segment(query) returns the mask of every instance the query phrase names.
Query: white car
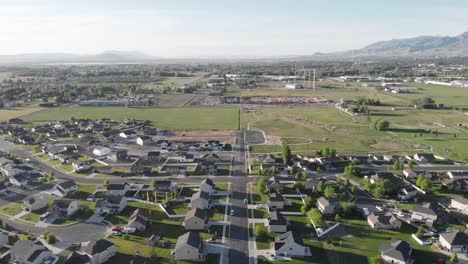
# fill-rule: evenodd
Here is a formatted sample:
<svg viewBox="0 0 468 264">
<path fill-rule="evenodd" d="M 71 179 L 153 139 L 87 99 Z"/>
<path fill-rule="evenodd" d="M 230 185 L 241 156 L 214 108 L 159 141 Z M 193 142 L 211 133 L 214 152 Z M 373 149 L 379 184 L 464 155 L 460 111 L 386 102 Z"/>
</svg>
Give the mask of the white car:
<svg viewBox="0 0 468 264">
<path fill-rule="evenodd" d="M 235 213 L 234 209 L 231 209 L 230 211 L 230 215 L 233 216 L 235 215 Z"/>
<path fill-rule="evenodd" d="M 136 232 L 136 228 L 127 227 L 126 226 L 123 230 L 124 233 L 131 234 Z"/>
</svg>

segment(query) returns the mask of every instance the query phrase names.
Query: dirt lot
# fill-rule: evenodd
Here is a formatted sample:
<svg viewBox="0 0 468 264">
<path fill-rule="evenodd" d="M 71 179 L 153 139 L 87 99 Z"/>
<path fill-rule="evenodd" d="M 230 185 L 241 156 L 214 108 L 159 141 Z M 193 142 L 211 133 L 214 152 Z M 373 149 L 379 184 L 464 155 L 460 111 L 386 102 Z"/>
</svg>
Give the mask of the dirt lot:
<svg viewBox="0 0 468 264">
<path fill-rule="evenodd" d="M 153 137 L 153 141 L 164 140 L 168 140 L 176 142 L 194 142 L 205 143 L 211 140 L 218 140 L 225 143 L 230 144 L 234 144 L 234 136 L 235 136 L 233 131 L 226 130 L 216 131 L 210 131 L 196 130 L 194 131 L 172 131 L 171 130 L 172 134 L 167 136 L 159 136 Z"/>
</svg>

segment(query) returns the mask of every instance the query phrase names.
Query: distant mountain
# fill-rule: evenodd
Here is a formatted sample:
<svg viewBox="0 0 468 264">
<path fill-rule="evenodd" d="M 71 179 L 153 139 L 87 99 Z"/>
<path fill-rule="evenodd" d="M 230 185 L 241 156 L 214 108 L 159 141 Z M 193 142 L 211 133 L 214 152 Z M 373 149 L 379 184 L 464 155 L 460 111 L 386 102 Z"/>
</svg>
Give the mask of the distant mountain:
<svg viewBox="0 0 468 264">
<path fill-rule="evenodd" d="M 333 53 L 315 53 L 313 57 L 334 58 L 373 57 L 417 57 L 450 56 L 467 56 L 468 52 L 468 32 L 466 32 L 457 36 L 421 36 L 413 38 L 399 39 L 395 39 L 386 41 L 382 41 L 371 44 L 360 49 Z"/>
<path fill-rule="evenodd" d="M 0 55 L 0 64 L 42 64 L 65 63 L 97 63 L 138 62 L 159 59 L 137 51 L 105 51 L 98 54 L 87 54 L 81 55 L 66 53 L 34 53 L 28 54 L 6 55 Z"/>
</svg>

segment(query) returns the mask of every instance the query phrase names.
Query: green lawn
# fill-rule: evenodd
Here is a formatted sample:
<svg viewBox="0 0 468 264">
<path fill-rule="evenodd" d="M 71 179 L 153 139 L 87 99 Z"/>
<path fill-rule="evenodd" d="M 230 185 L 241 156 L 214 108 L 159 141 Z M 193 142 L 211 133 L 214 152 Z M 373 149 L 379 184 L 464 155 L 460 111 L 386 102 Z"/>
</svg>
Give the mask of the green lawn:
<svg viewBox="0 0 468 264">
<path fill-rule="evenodd" d="M 219 108 L 214 111 L 210 108 L 177 108 L 161 109 L 157 108 L 143 109 L 112 107 L 111 108 L 101 107 L 94 108 L 94 107 L 77 107 L 73 108 L 55 108 L 28 116 L 26 120 L 33 121 L 42 121 L 40 122 L 59 120 L 68 120 L 72 117 L 88 118 L 93 119 L 106 117 L 116 120 L 131 118 L 142 120 L 150 120 L 153 126 L 163 129 L 184 130 L 229 130 L 238 128 L 238 109 L 232 108 Z"/>
<path fill-rule="evenodd" d="M 255 229 L 259 228 L 265 232 L 265 235 L 258 237 L 256 237 L 256 245 L 257 249 L 270 249 L 271 247 L 271 243 L 275 241 L 274 240 L 277 235 L 277 234 L 269 232 L 267 227 L 266 227 L 262 224 L 255 224 Z"/>
<path fill-rule="evenodd" d="M 287 206 L 285 206 L 283 211 L 294 212 L 301 212 L 301 208 L 304 204 L 300 198 L 285 198 L 287 202 L 288 201 L 291 202 L 291 205 Z"/>
<path fill-rule="evenodd" d="M 13 216 L 17 215 L 18 214 L 22 211 L 22 204 L 18 203 L 11 203 L 9 204 L 4 206 L 0 208 L 1 212 L 8 215 Z"/>
<path fill-rule="evenodd" d="M 34 213 L 29 213 L 21 217 L 21 219 L 34 223 L 38 222 L 40 219 L 40 215 L 42 214 Z"/>
</svg>

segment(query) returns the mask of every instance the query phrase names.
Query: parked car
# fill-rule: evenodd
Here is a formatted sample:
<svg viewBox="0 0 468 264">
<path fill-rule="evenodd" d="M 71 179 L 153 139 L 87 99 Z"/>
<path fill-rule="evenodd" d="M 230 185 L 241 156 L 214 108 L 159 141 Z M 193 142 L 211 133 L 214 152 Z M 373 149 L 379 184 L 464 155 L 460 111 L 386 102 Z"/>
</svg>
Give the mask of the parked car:
<svg viewBox="0 0 468 264">
<path fill-rule="evenodd" d="M 40 221 L 43 221 L 51 214 L 48 212 L 45 213 L 40 216 Z"/>
<path fill-rule="evenodd" d="M 117 226 L 115 227 L 112 228 L 113 233 L 114 231 L 117 232 L 121 232 L 125 229 L 123 227 Z"/>
<path fill-rule="evenodd" d="M 124 229 L 123 227 L 123 232 L 129 234 L 135 233 L 136 232 L 136 228 L 126 227 Z"/>
<path fill-rule="evenodd" d="M 233 216 L 235 215 L 235 213 L 234 209 L 231 209 L 230 211 L 230 215 Z"/>
</svg>

